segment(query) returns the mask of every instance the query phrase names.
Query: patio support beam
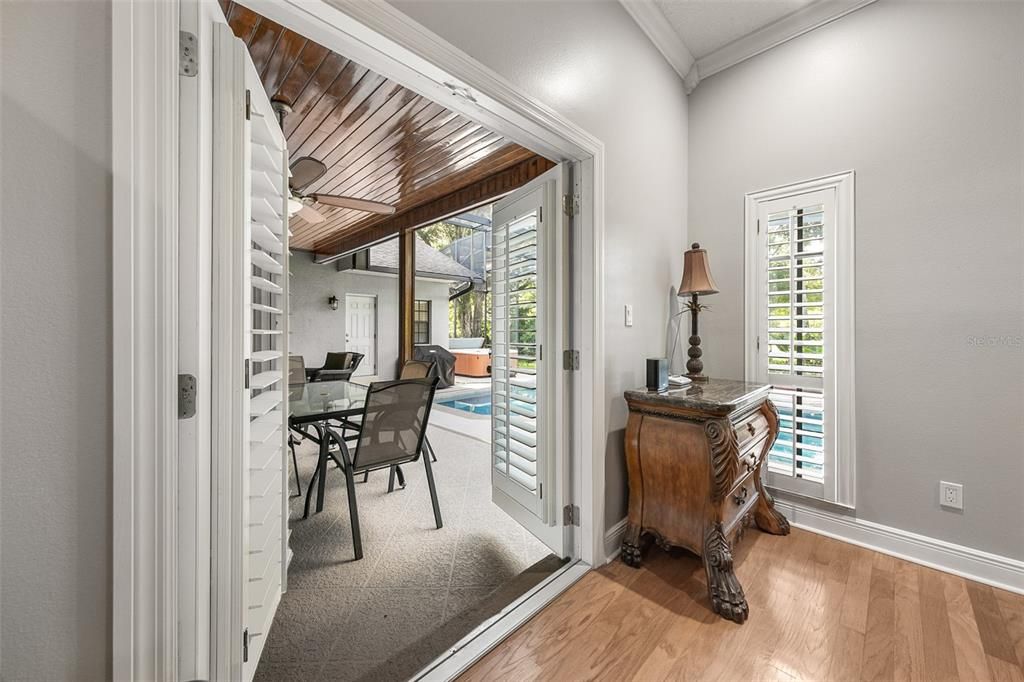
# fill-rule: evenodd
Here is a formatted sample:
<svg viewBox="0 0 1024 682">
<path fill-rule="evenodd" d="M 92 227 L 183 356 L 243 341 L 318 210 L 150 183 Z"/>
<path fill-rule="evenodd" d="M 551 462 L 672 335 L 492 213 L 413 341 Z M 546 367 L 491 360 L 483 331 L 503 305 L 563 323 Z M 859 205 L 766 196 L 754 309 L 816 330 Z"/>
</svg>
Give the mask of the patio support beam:
<svg viewBox="0 0 1024 682">
<path fill-rule="evenodd" d="M 413 330 L 415 299 L 415 230 L 407 230 L 399 234 L 399 265 L 398 269 L 399 291 L 399 343 L 398 374 L 406 361 L 413 359 Z"/>
<path fill-rule="evenodd" d="M 413 230 L 493 201 L 507 194 L 550 169 L 555 163 L 540 156 L 534 156 L 437 199 L 396 214 L 382 221 L 376 222 L 363 229 L 357 228 L 316 246 L 316 262 L 321 263 L 331 262 L 342 256 L 393 237 L 404 231 Z"/>
</svg>

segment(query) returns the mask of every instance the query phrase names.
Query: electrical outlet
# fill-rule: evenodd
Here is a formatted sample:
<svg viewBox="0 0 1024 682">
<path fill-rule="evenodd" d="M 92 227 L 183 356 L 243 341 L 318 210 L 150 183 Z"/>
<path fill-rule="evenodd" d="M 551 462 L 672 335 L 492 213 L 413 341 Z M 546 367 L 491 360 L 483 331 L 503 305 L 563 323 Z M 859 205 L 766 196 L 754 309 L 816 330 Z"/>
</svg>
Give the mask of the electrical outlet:
<svg viewBox="0 0 1024 682">
<path fill-rule="evenodd" d="M 940 506 L 959 510 L 963 510 L 963 488 L 962 484 L 940 481 Z"/>
<path fill-rule="evenodd" d="M 626 327 L 633 327 L 633 308 L 631 304 L 626 304 L 624 308 L 624 323 Z"/>
</svg>

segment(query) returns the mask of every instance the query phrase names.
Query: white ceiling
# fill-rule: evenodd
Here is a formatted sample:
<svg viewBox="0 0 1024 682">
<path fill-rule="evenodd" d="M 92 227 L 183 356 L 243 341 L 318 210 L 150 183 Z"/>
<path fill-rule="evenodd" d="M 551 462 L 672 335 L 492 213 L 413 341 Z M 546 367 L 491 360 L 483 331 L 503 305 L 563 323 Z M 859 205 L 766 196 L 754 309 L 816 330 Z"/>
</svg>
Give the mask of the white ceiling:
<svg viewBox="0 0 1024 682">
<path fill-rule="evenodd" d="M 813 0 L 655 0 L 655 3 L 664 15 L 671 27 L 689 49 L 694 58 L 699 59 L 730 43 L 778 20 L 808 5 Z"/>
</svg>

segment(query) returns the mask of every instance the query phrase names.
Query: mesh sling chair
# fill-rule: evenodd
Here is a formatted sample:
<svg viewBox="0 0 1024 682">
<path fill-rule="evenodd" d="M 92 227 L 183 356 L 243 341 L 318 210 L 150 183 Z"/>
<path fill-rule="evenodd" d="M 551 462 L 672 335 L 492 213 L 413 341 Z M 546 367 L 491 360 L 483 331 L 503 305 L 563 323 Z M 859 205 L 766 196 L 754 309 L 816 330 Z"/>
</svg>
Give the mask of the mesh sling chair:
<svg viewBox="0 0 1024 682">
<path fill-rule="evenodd" d="M 399 378 L 400 380 L 413 379 L 430 379 L 433 368 L 433 361 L 409 360 L 403 366 Z M 400 488 L 405 488 L 405 481 L 404 474 L 400 466 L 393 466 L 390 471 L 388 492 L 393 492 L 396 480 Z M 438 461 L 426 435 L 423 437 L 423 447 L 433 462 Z M 344 440 L 354 440 L 351 438 L 346 438 L 344 429 L 358 430 L 360 426 L 352 421 L 348 421 L 342 425 L 342 435 Z M 363 479 L 364 484 L 368 479 L 369 471 L 365 471 Z"/>
<path fill-rule="evenodd" d="M 419 360 L 409 360 L 403 365 L 399 379 L 407 379 L 428 378 L 432 376 L 435 368 L 435 364 L 433 360 L 429 361 Z M 430 457 L 432 461 L 436 462 L 437 458 L 426 434 L 423 440 L 423 446 L 426 452 Z M 404 481 L 400 481 L 400 485 L 404 485 Z M 391 476 L 394 477 L 394 471 Z"/>
<path fill-rule="evenodd" d="M 349 380 L 364 357 L 362 353 L 347 352 L 328 352 L 323 366 L 316 371 L 311 381 Z"/>
<path fill-rule="evenodd" d="M 373 383 L 368 389 L 358 435 L 348 439 L 335 437 L 339 445 L 346 481 L 355 559 L 359 560 L 363 557 L 355 489 L 355 475 L 385 468 L 390 468 L 419 459 L 436 385 L 437 379 L 422 378 Z M 422 457 L 425 469 L 437 529 L 443 526 L 432 469 L 429 457 Z M 351 452 L 346 440 L 356 442 Z"/>
<path fill-rule="evenodd" d="M 289 355 L 288 382 L 290 400 L 301 400 L 307 381 L 308 375 L 304 363 L 304 357 L 299 355 Z M 288 446 L 291 451 L 294 472 L 297 488 L 297 498 L 302 496 L 301 481 L 297 463 L 296 446 L 301 440 L 308 439 L 318 442 L 316 437 L 307 431 L 307 425 L 297 427 L 290 427 L 288 438 Z M 339 468 L 343 467 L 334 455 L 329 454 Z M 342 435 L 344 436 L 346 424 L 338 424 L 342 429 Z"/>
</svg>

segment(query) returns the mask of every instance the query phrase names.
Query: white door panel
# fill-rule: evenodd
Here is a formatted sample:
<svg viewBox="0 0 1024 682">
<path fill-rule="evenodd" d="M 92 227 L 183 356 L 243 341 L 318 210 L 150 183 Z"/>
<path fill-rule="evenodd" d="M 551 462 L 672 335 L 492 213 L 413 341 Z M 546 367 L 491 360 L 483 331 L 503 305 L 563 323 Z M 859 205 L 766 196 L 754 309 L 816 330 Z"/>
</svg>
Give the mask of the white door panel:
<svg viewBox="0 0 1024 682">
<path fill-rule="evenodd" d="M 353 376 L 373 376 L 376 372 L 376 330 L 377 326 L 376 296 L 348 294 L 346 298 L 346 350 L 363 354 L 364 357 Z"/>
<path fill-rule="evenodd" d="M 564 225 L 560 208 L 563 169 L 559 165 L 494 205 L 491 236 L 492 352 L 492 497 L 494 502 L 562 557 L 568 550 L 561 516 L 567 451 L 555 427 L 563 417 L 564 374 L 559 363 L 565 340 L 565 269 L 557 266 L 565 254 Z"/>
</svg>

